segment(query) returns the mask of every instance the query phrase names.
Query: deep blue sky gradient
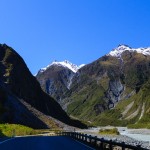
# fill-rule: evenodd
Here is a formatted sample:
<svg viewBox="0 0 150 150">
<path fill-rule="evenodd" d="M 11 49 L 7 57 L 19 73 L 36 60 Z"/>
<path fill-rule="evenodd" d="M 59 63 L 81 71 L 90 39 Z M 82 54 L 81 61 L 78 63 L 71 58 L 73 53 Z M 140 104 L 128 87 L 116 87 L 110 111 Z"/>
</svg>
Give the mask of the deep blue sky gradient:
<svg viewBox="0 0 150 150">
<path fill-rule="evenodd" d="M 62 61 L 66 59 L 78 65 L 83 63 L 87 64 L 97 59 L 108 52 L 112 49 L 118 46 L 118 44 L 126 44 L 132 47 L 146 47 L 150 46 L 150 0 L 0 0 L 0 43 L 5 43 L 14 48 L 24 59 L 32 73 L 35 74 L 41 67 L 45 67 L 54 60 Z"/>
</svg>

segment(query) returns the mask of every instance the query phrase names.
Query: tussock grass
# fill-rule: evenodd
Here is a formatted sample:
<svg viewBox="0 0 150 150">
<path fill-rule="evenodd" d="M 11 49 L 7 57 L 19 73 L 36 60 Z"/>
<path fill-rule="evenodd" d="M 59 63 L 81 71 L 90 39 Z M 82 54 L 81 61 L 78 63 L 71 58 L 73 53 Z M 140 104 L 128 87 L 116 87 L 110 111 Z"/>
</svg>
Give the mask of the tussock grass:
<svg viewBox="0 0 150 150">
<path fill-rule="evenodd" d="M 119 135 L 120 134 L 117 128 L 114 128 L 110 129 L 101 129 L 99 130 L 99 134 L 108 135 Z"/>
</svg>

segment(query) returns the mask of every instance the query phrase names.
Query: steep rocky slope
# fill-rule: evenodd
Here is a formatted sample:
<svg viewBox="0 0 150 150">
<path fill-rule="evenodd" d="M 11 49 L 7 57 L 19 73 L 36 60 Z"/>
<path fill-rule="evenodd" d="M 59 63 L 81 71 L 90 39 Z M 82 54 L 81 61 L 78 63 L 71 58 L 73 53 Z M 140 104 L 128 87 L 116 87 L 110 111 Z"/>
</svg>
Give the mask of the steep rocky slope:
<svg viewBox="0 0 150 150">
<path fill-rule="evenodd" d="M 10 123 L 21 124 L 35 128 L 48 128 L 48 127 L 45 123 L 35 116 L 32 112 L 28 111 L 28 109 L 21 103 L 19 98 L 13 95 L 5 86 L 1 81 L 0 88 L 0 123 Z"/>
<path fill-rule="evenodd" d="M 1 113 L 1 117 L 3 122 L 7 122 L 14 123 L 14 119 L 15 120 L 19 123 L 20 123 L 24 124 L 24 122 L 22 123 L 20 117 L 21 119 L 21 116 L 17 118 L 15 113 L 12 113 L 15 108 L 15 112 L 22 111 L 22 110 L 23 109 L 18 106 L 14 107 L 14 105 L 10 105 L 10 103 L 9 99 L 13 99 L 11 95 L 13 95 L 18 98 L 16 98 L 15 100 L 11 100 L 13 104 L 14 103 L 16 99 L 17 103 L 18 103 L 17 99 L 21 99 L 29 104 L 46 115 L 50 115 L 50 116 L 70 125 L 81 126 L 79 125 L 83 126 L 77 121 L 71 120 L 56 101 L 44 92 L 42 90 L 39 83 L 37 81 L 35 77 L 31 74 L 24 61 L 13 49 L 5 44 L 0 44 L 0 80 L 2 84 L 0 85 L 4 84 L 6 92 L 10 91 L 12 93 L 9 97 L 9 94 L 6 94 L 6 103 L 4 99 L 1 99 L 1 110 L 0 108 Z M 31 120 L 29 116 L 23 111 L 22 115 L 27 118 L 26 121 L 28 123 L 32 122 L 35 120 Z M 12 119 L 6 120 L 5 119 L 5 114 L 10 111 L 11 115 L 10 115 L 6 115 Z M 35 121 L 34 125 L 36 126 L 36 122 Z M 22 105 L 25 107 L 22 102 L 21 106 Z M 2 97 L 4 97 L 3 95 L 2 93 Z"/>
<path fill-rule="evenodd" d="M 150 68 L 150 48 L 143 48 L 133 49 L 128 46 L 124 45 L 120 45 L 114 49 L 108 54 L 89 64 L 78 70 L 78 71 L 74 76 L 69 90 L 64 94 L 62 106 L 66 110 L 69 115 L 86 121 L 100 125 L 112 124 L 115 125 L 125 125 L 135 123 L 135 122 L 140 123 L 145 119 L 145 123 L 148 120 L 150 104 L 149 97 L 150 95 L 148 91 L 150 90 L 149 86 Z"/>
<path fill-rule="evenodd" d="M 119 47 L 108 54 L 102 57 L 96 61 L 80 69 L 78 73 L 74 78 L 74 81 L 71 88 L 72 92 L 70 96 L 65 99 L 70 102 L 67 109 L 68 114 L 75 116 L 81 119 L 89 120 L 91 122 L 95 122 L 99 124 L 123 124 L 132 123 L 138 121 L 140 113 L 141 115 L 142 105 L 144 109 L 146 99 L 140 98 L 140 100 L 134 97 L 140 96 L 142 89 L 149 80 L 150 70 L 150 57 L 148 51 L 150 52 L 150 49 L 147 49 L 147 54 L 135 50 L 128 47 L 129 46 L 121 45 Z M 128 104 L 134 102 L 132 107 L 127 111 L 126 115 L 123 115 L 123 113 L 126 109 L 125 107 L 125 103 Z M 112 55 L 115 51 L 119 53 L 116 55 Z M 124 103 L 123 108 L 119 109 L 122 104 L 120 103 Z M 145 112 L 148 110 L 146 109 L 143 111 Z M 148 92 L 146 96 L 149 96 Z M 131 113 L 133 115 L 130 117 Z"/>
<path fill-rule="evenodd" d="M 55 99 L 63 106 L 63 99 L 66 93 L 70 91 L 70 87 L 72 83 L 72 80 L 74 76 L 79 69 L 85 65 L 78 66 L 73 64 L 66 60 L 62 62 L 58 62 L 56 61 L 52 63 L 46 67 L 39 70 L 38 75 L 37 73 L 36 77 L 40 84 L 43 90 Z"/>
</svg>

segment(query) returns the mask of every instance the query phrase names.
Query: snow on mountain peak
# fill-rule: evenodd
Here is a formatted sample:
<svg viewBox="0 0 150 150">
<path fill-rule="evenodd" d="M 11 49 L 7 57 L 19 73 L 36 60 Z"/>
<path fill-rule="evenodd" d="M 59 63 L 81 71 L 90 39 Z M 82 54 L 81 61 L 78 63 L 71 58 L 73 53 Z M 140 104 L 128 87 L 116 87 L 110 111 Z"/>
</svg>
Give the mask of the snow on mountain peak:
<svg viewBox="0 0 150 150">
<path fill-rule="evenodd" d="M 132 48 L 126 45 L 119 45 L 119 46 L 111 51 L 109 51 L 111 52 L 107 55 L 110 56 L 108 55 L 116 57 L 121 57 L 121 55 L 124 51 L 128 51 L 132 52 L 136 51 L 137 53 L 141 53 L 145 55 L 150 55 L 150 47 L 144 48 Z"/>
<path fill-rule="evenodd" d="M 51 66 L 55 65 L 62 66 L 71 70 L 75 73 L 82 67 L 85 65 L 83 64 L 79 66 L 78 66 L 74 64 L 73 64 L 67 60 L 64 61 L 60 62 L 55 61 L 51 63 L 51 64 L 44 68 L 42 68 L 41 67 L 40 72 L 44 72 L 46 70 Z"/>
</svg>

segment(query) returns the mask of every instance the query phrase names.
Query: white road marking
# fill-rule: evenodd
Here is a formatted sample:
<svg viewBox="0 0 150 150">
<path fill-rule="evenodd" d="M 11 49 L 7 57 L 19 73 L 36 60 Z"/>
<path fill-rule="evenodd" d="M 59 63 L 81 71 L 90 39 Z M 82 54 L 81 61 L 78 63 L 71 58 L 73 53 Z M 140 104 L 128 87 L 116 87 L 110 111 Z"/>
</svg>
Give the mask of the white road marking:
<svg viewBox="0 0 150 150">
<path fill-rule="evenodd" d="M 9 139 L 8 139 L 4 141 L 0 142 L 0 144 L 4 143 L 11 140 L 15 139 L 16 138 L 11 138 Z"/>
</svg>

